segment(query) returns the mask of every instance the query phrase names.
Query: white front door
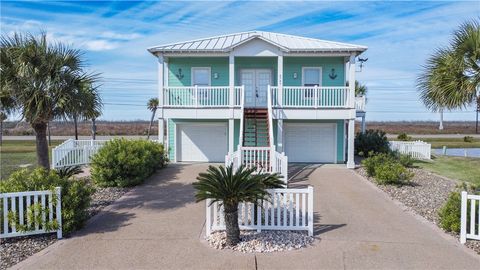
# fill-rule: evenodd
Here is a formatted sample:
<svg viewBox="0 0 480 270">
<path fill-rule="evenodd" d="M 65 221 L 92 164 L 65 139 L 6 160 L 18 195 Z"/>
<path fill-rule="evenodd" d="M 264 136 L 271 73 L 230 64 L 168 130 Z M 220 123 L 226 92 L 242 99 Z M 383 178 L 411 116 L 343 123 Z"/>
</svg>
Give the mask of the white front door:
<svg viewBox="0 0 480 270">
<path fill-rule="evenodd" d="M 226 154 L 227 154 L 227 128 L 226 124 L 220 123 L 183 123 L 181 124 L 177 124 L 176 148 L 177 156 L 177 161 L 192 161 L 215 162 L 223 162 Z"/>
<path fill-rule="evenodd" d="M 336 163 L 336 149 L 337 145 L 336 140 L 336 123 L 285 123 L 284 132 L 285 148 L 285 152 L 288 157 L 288 162 L 329 163 Z"/>
<path fill-rule="evenodd" d="M 240 75 L 241 83 L 245 88 L 245 101 L 244 106 L 248 108 L 255 107 L 267 107 L 267 97 L 268 85 L 272 85 L 272 74 L 271 70 L 267 69 L 242 69 Z"/>
</svg>

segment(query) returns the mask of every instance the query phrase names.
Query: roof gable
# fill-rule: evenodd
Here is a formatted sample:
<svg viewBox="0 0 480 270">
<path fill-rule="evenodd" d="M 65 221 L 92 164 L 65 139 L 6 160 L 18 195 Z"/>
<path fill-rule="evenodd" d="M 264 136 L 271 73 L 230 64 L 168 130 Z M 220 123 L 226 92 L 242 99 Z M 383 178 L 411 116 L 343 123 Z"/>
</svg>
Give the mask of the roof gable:
<svg viewBox="0 0 480 270">
<path fill-rule="evenodd" d="M 181 42 L 166 44 L 152 47 L 148 49 L 151 53 L 162 52 L 227 52 L 231 51 L 236 47 L 246 43 L 257 38 L 262 40 L 277 47 L 284 52 L 356 52 L 360 53 L 366 50 L 367 47 L 358 45 L 324 40 L 309 38 L 284 34 L 260 31 L 252 31 L 248 32 L 243 32 L 205 38 Z"/>
</svg>

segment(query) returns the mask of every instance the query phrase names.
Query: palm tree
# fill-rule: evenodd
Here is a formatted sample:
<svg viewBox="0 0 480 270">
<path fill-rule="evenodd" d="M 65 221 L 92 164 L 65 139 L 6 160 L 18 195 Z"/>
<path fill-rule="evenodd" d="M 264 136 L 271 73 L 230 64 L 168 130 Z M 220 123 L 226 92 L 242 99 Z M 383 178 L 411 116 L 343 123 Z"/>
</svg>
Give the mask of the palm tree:
<svg viewBox="0 0 480 270">
<path fill-rule="evenodd" d="M 235 172 L 232 165 L 225 167 L 221 166 L 217 167 L 210 165 L 206 172 L 198 174 L 197 181 L 193 185 L 197 191 L 195 195 L 197 202 L 208 199 L 212 199 L 212 202 L 220 202 L 223 204 L 227 239 L 227 245 L 236 245 L 240 239 L 240 232 L 238 222 L 238 203 L 245 202 L 256 203 L 262 200 L 270 200 L 270 195 L 266 189 L 283 187 L 285 185 L 278 174 L 254 174 L 256 168 L 247 168 L 243 166 L 239 167 Z"/>
<path fill-rule="evenodd" d="M 428 59 L 423 71 L 417 80 L 417 88 L 419 89 L 421 98 L 426 107 L 433 111 L 443 112 L 444 109 L 462 109 L 478 101 L 480 81 L 480 22 L 477 20 L 473 20 L 463 23 L 453 34 L 453 38 L 450 45 L 446 48 L 437 49 L 435 53 Z"/>
<path fill-rule="evenodd" d="M 3 139 L 3 123 L 6 119 L 7 121 L 7 114 L 5 112 L 1 111 L 0 112 L 0 145 L 2 145 Z"/>
<path fill-rule="evenodd" d="M 53 120 L 68 117 L 68 109 L 75 100 L 75 90 L 79 81 L 95 82 L 95 76 L 89 75 L 83 71 L 84 64 L 81 52 L 61 43 L 47 43 L 46 33 L 42 33 L 38 36 L 27 34 L 14 33 L 13 35 L 2 35 L 0 42 L 0 87 L 0 98 L 2 108 L 18 112 L 31 125 L 35 132 L 36 138 L 37 161 L 40 166 L 49 169 L 48 143 L 46 137 L 47 123 Z"/>
<path fill-rule="evenodd" d="M 356 79 L 355 84 L 355 96 L 366 96 L 368 89 L 366 86 L 367 85 L 362 84 L 358 81 Z"/>
<path fill-rule="evenodd" d="M 147 135 L 147 139 L 148 139 L 150 138 L 150 134 L 154 118 L 157 109 L 159 105 L 159 101 L 158 98 L 152 98 L 148 101 L 147 106 L 147 107 L 152 113 L 152 114 L 149 126 Z"/>
</svg>

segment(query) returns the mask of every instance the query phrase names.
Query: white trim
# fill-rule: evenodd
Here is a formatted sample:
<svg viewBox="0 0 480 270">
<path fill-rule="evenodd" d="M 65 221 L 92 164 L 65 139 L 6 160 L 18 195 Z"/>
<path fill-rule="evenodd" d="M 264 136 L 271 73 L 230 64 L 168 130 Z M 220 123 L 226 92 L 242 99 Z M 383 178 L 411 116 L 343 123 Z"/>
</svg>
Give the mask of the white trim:
<svg viewBox="0 0 480 270">
<path fill-rule="evenodd" d="M 304 70 L 307 69 L 318 69 L 319 71 L 319 86 L 317 87 L 322 87 L 323 82 L 322 79 L 323 73 L 322 66 L 302 66 L 302 86 L 304 86 L 305 82 L 304 84 L 305 75 L 304 77 L 305 73 Z"/>
<path fill-rule="evenodd" d="M 200 70 L 207 69 L 209 74 L 208 77 L 208 86 L 211 86 L 211 75 L 212 77 L 211 71 L 211 67 L 191 67 L 191 86 L 195 86 L 194 81 L 194 74 L 195 70 Z"/>
<path fill-rule="evenodd" d="M 178 151 L 177 142 L 177 124 L 176 122 L 172 120 L 172 121 L 174 124 L 174 135 L 173 133 L 174 139 L 173 137 L 174 141 L 174 161 L 176 164 L 177 160 L 177 149 Z"/>
<path fill-rule="evenodd" d="M 244 85 L 242 81 L 242 72 L 245 71 L 252 71 L 254 75 L 254 85 L 256 88 L 257 80 L 257 72 L 260 71 L 269 71 L 270 73 L 270 84 L 268 85 L 272 85 L 273 83 L 274 68 L 243 68 L 239 70 L 240 74 L 239 76 L 240 82 L 240 83 L 243 87 Z M 243 89 L 244 92 L 246 92 L 245 87 Z M 267 107 L 268 105 L 268 97 L 267 99 Z M 266 91 L 269 91 L 267 85 L 267 89 Z M 268 96 L 268 92 L 267 93 Z M 244 101 L 245 103 L 245 100 Z"/>
<path fill-rule="evenodd" d="M 338 124 L 335 120 L 334 125 L 334 142 L 335 146 L 334 155 L 334 164 L 337 164 L 338 162 Z"/>
</svg>

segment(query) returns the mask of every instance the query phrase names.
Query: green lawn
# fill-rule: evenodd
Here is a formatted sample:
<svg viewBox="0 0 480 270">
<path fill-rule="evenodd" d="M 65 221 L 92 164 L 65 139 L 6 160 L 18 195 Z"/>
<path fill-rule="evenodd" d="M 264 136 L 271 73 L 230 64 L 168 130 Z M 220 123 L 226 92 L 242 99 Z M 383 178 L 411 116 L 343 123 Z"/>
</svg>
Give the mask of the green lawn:
<svg viewBox="0 0 480 270">
<path fill-rule="evenodd" d="M 36 167 L 37 162 L 36 157 L 36 150 L 35 141 L 3 141 L 2 145 L 0 148 L 0 179 L 7 178 L 10 174 L 16 170 L 23 168 L 28 168 L 30 169 Z M 49 155 L 51 155 L 51 149 L 63 141 L 52 141 L 52 145 L 49 151 Z"/>
<path fill-rule="evenodd" d="M 477 138 L 473 139 L 473 142 L 464 142 L 463 138 L 416 138 L 413 140 L 421 140 L 428 143 L 432 144 L 432 148 L 442 148 L 443 146 L 447 146 L 447 148 L 480 148 L 480 139 Z"/>
<path fill-rule="evenodd" d="M 429 161 L 417 161 L 413 164 L 415 165 L 438 174 L 449 178 L 468 182 L 480 185 L 480 158 L 451 157 L 443 156 L 439 156 Z"/>
</svg>

